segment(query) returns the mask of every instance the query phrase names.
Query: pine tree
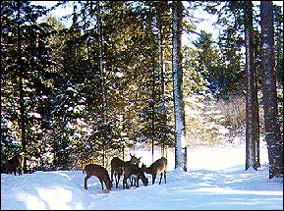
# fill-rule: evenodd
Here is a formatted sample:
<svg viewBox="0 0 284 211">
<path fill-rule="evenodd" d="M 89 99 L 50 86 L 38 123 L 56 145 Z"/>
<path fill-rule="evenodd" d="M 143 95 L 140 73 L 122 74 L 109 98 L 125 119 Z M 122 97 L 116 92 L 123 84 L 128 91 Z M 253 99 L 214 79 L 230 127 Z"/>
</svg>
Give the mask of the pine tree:
<svg viewBox="0 0 284 211">
<path fill-rule="evenodd" d="M 219 64 L 216 71 L 219 71 L 219 73 L 214 75 L 218 76 L 211 86 L 213 86 L 213 94 L 218 98 L 227 99 L 230 95 L 235 94 L 241 94 L 244 88 L 243 86 L 243 82 L 245 79 L 245 73 L 242 67 L 242 54 L 241 49 L 244 45 L 243 36 L 243 13 L 241 7 L 244 2 L 238 1 L 231 1 L 221 2 L 217 1 L 215 2 L 211 2 L 205 3 L 205 8 L 210 14 L 214 14 L 218 16 L 218 19 L 216 23 L 220 25 L 222 29 L 219 34 L 217 43 L 220 49 Z"/>
<path fill-rule="evenodd" d="M 278 110 L 276 88 L 275 64 L 274 53 L 274 37 L 273 14 L 272 1 L 261 1 L 260 10 L 261 8 L 261 26 L 262 48 L 262 65 L 263 95 L 264 117 L 264 125 L 265 123 L 264 133 L 265 137 L 264 138 L 267 144 L 269 165 L 269 178 L 279 177 L 283 177 L 283 138 L 280 129 L 278 119 Z"/>
<path fill-rule="evenodd" d="M 245 170 L 252 168 L 257 169 L 259 161 L 258 160 L 259 156 L 256 156 L 257 152 L 256 146 L 257 142 L 259 146 L 259 134 L 258 126 L 259 128 L 258 115 L 257 90 L 256 81 L 255 58 L 255 49 L 253 39 L 253 11 L 252 2 L 248 1 L 244 6 L 244 13 L 245 15 L 244 19 L 245 29 L 246 65 L 246 166 Z"/>
<path fill-rule="evenodd" d="M 14 142 L 20 140 L 20 150 L 25 152 L 26 159 L 36 155 L 44 132 L 44 128 L 42 115 L 45 101 L 44 97 L 47 93 L 46 83 L 47 79 L 44 69 L 49 63 L 49 48 L 45 46 L 46 38 L 50 35 L 49 28 L 46 24 L 36 22 L 39 18 L 47 12 L 44 7 L 32 5 L 28 2 L 19 1 L 13 2 L 5 1 L 1 3 L 1 27 L 6 32 L 2 34 L 1 45 L 6 46 L 2 49 L 3 53 L 4 68 L 3 75 L 6 79 L 4 86 L 1 85 L 1 92 L 4 87 L 2 96 L 4 100 L 2 105 L 5 109 L 11 109 L 10 115 L 5 115 L 10 125 L 14 125 L 13 128 L 15 134 L 21 134 L 14 137 Z M 9 106 L 11 101 L 15 105 L 12 107 Z M 25 171 L 28 169 L 25 164 Z M 17 58 L 16 60 L 10 58 Z M 18 128 L 21 128 L 19 132 Z"/>
</svg>

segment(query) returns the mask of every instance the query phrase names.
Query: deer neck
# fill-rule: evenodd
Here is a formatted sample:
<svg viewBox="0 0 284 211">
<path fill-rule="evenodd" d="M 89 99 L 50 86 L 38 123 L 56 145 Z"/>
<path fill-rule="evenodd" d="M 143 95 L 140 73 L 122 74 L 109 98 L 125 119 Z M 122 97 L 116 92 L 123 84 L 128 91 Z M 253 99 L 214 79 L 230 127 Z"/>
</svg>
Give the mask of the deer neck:
<svg viewBox="0 0 284 211">
<path fill-rule="evenodd" d="M 154 169 L 150 166 L 151 167 L 147 167 L 146 166 L 145 171 L 147 174 L 152 174 L 153 170 Z"/>
</svg>

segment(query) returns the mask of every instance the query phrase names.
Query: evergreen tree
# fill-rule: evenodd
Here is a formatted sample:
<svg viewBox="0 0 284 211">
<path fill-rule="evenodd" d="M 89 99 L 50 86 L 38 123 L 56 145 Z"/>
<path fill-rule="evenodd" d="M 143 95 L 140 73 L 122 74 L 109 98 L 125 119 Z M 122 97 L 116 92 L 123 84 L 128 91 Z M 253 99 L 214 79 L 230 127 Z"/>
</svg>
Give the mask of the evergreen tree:
<svg viewBox="0 0 284 211">
<path fill-rule="evenodd" d="M 244 88 L 243 83 L 245 76 L 244 68 L 242 68 L 242 54 L 241 49 L 244 45 L 243 36 L 243 14 L 241 9 L 242 3 L 241 1 L 230 1 L 222 2 L 219 1 L 215 2 L 211 2 L 205 3 L 205 10 L 212 14 L 219 16 L 216 24 L 220 25 L 222 29 L 219 34 L 218 42 L 217 43 L 219 47 L 220 51 L 219 68 L 219 73 L 216 81 L 213 82 L 214 89 L 212 90 L 214 95 L 219 98 L 227 99 L 230 95 L 235 94 L 241 94 Z"/>
<path fill-rule="evenodd" d="M 277 104 L 276 83 L 275 69 L 274 46 L 274 35 L 273 16 L 273 12 L 272 1 L 261 1 L 261 24 L 262 46 L 262 63 L 263 71 L 262 69 L 263 91 L 264 119 L 265 129 L 264 133 L 265 137 L 264 138 L 267 144 L 269 165 L 269 178 L 279 177 L 283 177 L 283 138 L 280 132 L 279 124 L 278 119 L 278 108 Z"/>
<path fill-rule="evenodd" d="M 37 156 L 38 147 L 41 143 L 41 138 L 44 133 L 42 114 L 44 110 L 45 97 L 48 91 L 46 84 L 47 80 L 47 75 L 43 68 L 49 64 L 49 50 L 46 44 L 46 38 L 50 35 L 49 28 L 45 23 L 38 24 L 37 19 L 46 13 L 45 7 L 31 5 L 30 2 L 24 2 L 20 1 L 16 2 L 5 1 L 1 3 L 1 24 L 3 35 L 1 31 L 1 45 L 5 47 L 0 49 L 3 51 L 1 63 L 3 58 L 3 77 L 6 80 L 1 81 L 1 98 L 2 96 L 1 105 L 4 110 L 6 119 L 9 126 L 14 125 L 12 130 L 18 135 L 13 137 L 13 142 L 19 142 L 20 151 L 25 151 L 25 156 L 28 160 L 32 156 Z M 11 102 L 14 106 L 12 107 L 8 106 Z M 27 167 L 25 163 L 25 172 Z M 12 108 L 11 112 L 7 111 Z M 4 148 L 8 145 L 4 144 Z M 16 60 L 11 58 L 17 58 Z"/>
<path fill-rule="evenodd" d="M 208 83 L 207 85 L 211 93 L 213 94 L 217 93 L 220 88 L 220 80 L 222 76 L 222 69 L 225 69 L 225 65 L 221 62 L 221 58 L 218 57 L 220 53 L 214 44 L 215 44 L 212 38 L 212 34 L 210 32 L 209 34 L 202 30 L 200 33 L 200 35 L 197 40 L 193 42 L 194 46 L 196 47 L 198 51 L 197 60 L 198 64 L 197 68 L 197 72 L 201 73 L 204 78 Z"/>
<path fill-rule="evenodd" d="M 255 59 L 255 49 L 253 39 L 253 9 L 252 2 L 249 1 L 244 4 L 244 12 L 245 16 L 244 20 L 245 29 L 246 65 L 246 125 L 246 170 L 250 168 L 256 169 L 259 165 L 259 154 L 257 153 L 258 149 L 256 149 L 256 145 L 260 146 L 259 145 L 259 133 L 258 126 L 259 128 L 258 115 L 257 91 L 256 82 Z"/>
</svg>

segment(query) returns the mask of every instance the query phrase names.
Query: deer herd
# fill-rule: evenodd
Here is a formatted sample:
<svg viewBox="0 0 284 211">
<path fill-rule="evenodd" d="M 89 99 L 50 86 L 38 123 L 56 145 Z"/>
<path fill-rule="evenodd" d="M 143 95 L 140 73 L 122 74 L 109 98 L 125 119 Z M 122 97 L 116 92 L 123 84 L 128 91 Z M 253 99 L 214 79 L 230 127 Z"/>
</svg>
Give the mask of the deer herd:
<svg viewBox="0 0 284 211">
<path fill-rule="evenodd" d="M 164 156 L 154 162 L 148 167 L 143 163 L 139 168 L 141 157 L 138 158 L 134 155 L 130 154 L 130 161 L 124 161 L 117 157 L 113 157 L 111 161 L 111 173 L 110 177 L 106 168 L 96 164 L 87 164 L 84 168 L 82 173 L 86 173 L 84 180 L 84 187 L 87 191 L 87 182 L 90 177 L 94 176 L 98 178 L 100 182 L 102 190 L 105 192 L 109 192 L 115 183 L 116 188 L 118 188 L 120 179 L 123 175 L 123 189 L 129 189 L 128 180 L 130 181 L 130 185 L 138 187 L 140 178 L 144 186 L 148 186 L 148 178 L 144 175 L 149 173 L 152 177 L 152 184 L 156 184 L 155 183 L 156 176 L 160 174 L 159 184 L 161 184 L 162 178 L 164 176 L 164 183 L 166 183 L 167 160 Z M 15 176 L 17 171 L 20 176 L 23 172 L 24 159 L 22 155 L 16 155 L 11 159 L 6 162 L 7 173 L 14 173 Z"/>
<path fill-rule="evenodd" d="M 166 183 L 167 160 L 164 156 L 154 162 L 148 167 L 144 164 L 139 168 L 140 158 L 142 157 L 138 158 L 134 155 L 130 154 L 130 161 L 124 161 L 117 157 L 113 157 L 111 161 L 111 174 L 109 177 L 108 171 L 103 167 L 99 165 L 95 164 L 89 164 L 84 167 L 83 172 L 86 172 L 86 175 L 84 179 L 84 187 L 87 191 L 87 180 L 92 176 L 96 176 L 99 180 L 101 184 L 101 187 L 104 192 L 109 192 L 113 186 L 114 181 L 116 188 L 118 188 L 120 179 L 123 174 L 123 189 L 129 189 L 128 180 L 130 181 L 130 185 L 138 187 L 140 178 L 144 186 L 148 186 L 148 179 L 144 173 L 152 175 L 152 184 L 155 184 L 156 175 L 160 174 L 159 184 L 161 184 L 162 178 L 164 176 L 164 183 Z M 105 184 L 105 190 L 103 184 Z"/>
</svg>

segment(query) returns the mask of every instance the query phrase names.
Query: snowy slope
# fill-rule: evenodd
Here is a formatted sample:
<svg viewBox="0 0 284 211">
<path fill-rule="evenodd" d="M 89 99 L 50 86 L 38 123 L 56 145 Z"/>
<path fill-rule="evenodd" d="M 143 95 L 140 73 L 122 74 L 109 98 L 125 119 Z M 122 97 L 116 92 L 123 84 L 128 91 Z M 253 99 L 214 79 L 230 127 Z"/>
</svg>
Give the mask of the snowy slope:
<svg viewBox="0 0 284 211">
<path fill-rule="evenodd" d="M 189 150 L 189 163 L 188 172 L 184 172 L 179 169 L 169 168 L 167 175 L 167 184 L 151 184 L 151 176 L 147 175 L 149 179 L 149 185 L 145 187 L 141 183 L 139 188 L 133 188 L 123 191 L 121 182 L 118 189 L 114 188 L 108 193 L 103 193 L 97 178 L 93 177 L 88 180 L 88 186 L 89 190 L 84 190 L 83 186 L 84 174 L 80 171 L 37 172 L 20 176 L 1 174 L 1 210 L 11 209 L 12 210 L 43 209 L 48 210 L 56 209 L 69 210 L 80 209 L 115 210 L 133 210 L 137 209 L 148 210 L 161 209 L 166 210 L 177 209 L 196 209 L 200 210 L 204 209 L 215 210 L 224 209 L 229 210 L 233 209 L 264 210 L 283 210 L 283 180 L 268 179 L 267 158 L 264 145 L 262 144 L 261 158 L 262 166 L 258 171 L 244 171 L 244 146 L 242 145 L 236 147 L 230 146 L 214 148 L 197 148 Z M 146 163 L 150 162 L 148 152 L 135 151 L 137 155 L 142 155 L 142 162 Z"/>
</svg>

